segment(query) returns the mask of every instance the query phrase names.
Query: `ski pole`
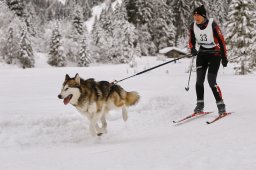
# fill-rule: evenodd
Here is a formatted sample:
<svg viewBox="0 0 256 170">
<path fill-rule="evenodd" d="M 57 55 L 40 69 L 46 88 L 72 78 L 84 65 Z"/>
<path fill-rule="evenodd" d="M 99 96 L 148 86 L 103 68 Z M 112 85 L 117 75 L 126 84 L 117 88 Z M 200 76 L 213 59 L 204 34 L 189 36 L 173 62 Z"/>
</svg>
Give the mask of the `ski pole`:
<svg viewBox="0 0 256 170">
<path fill-rule="evenodd" d="M 192 63 L 190 69 L 188 83 L 187 87 L 184 88 L 186 89 L 184 90 L 189 91 L 189 86 L 191 75 L 192 70 L 195 56 L 193 56 L 192 61 Z M 198 53 L 202 52 L 203 53 L 218 53 L 221 51 L 213 50 L 199 50 Z"/>
<path fill-rule="evenodd" d="M 185 89 L 187 91 L 189 91 L 189 86 L 191 75 L 193 64 L 195 56 L 193 56 L 192 61 L 192 63 L 190 69 L 188 82 L 187 88 L 186 86 Z"/>
</svg>

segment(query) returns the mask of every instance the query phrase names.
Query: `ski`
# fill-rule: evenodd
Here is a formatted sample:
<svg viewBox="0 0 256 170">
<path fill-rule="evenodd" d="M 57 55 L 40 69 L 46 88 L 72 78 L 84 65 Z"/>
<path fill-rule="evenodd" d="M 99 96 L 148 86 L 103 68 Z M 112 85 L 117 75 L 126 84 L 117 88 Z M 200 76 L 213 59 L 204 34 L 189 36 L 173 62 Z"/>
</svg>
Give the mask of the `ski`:
<svg viewBox="0 0 256 170">
<path fill-rule="evenodd" d="M 200 117 L 211 113 L 213 112 L 197 112 L 199 113 L 194 113 L 185 117 L 186 118 L 181 119 L 177 121 L 173 121 L 173 123 L 176 123 L 174 124 L 179 123 L 180 123 L 190 119 L 193 118 Z"/>
<path fill-rule="evenodd" d="M 229 115 L 233 112 L 227 112 L 220 114 L 220 115 L 211 121 L 208 121 L 205 123 L 209 124 L 213 123 L 227 116 L 228 115 Z"/>
</svg>

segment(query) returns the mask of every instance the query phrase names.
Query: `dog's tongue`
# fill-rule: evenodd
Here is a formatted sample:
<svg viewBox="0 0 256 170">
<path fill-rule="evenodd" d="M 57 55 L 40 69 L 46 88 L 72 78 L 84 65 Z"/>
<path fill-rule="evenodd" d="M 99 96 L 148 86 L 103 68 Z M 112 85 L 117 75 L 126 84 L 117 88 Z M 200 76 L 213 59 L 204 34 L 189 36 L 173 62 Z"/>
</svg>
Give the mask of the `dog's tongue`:
<svg viewBox="0 0 256 170">
<path fill-rule="evenodd" d="M 66 106 L 69 102 L 71 98 L 70 94 L 68 97 L 64 98 L 63 103 L 64 101 L 64 103 Z"/>
</svg>

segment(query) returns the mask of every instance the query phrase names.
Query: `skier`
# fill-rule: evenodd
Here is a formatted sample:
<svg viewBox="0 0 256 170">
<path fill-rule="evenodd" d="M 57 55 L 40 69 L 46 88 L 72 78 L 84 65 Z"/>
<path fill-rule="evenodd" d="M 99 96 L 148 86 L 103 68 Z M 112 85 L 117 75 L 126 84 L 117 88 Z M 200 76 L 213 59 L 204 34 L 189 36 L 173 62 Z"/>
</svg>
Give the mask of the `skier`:
<svg viewBox="0 0 256 170">
<path fill-rule="evenodd" d="M 190 27 L 189 47 L 191 51 L 192 56 L 197 56 L 196 61 L 196 69 L 197 77 L 196 84 L 197 104 L 194 110 L 195 113 L 203 112 L 204 106 L 204 83 L 207 70 L 208 69 L 207 79 L 216 100 L 218 111 L 220 115 L 226 112 L 226 108 L 223 100 L 222 95 L 220 88 L 217 84 L 216 81 L 218 70 L 219 70 L 220 62 L 222 62 L 223 67 L 226 67 L 228 63 L 226 51 L 226 47 L 224 38 L 218 25 L 212 18 L 208 19 L 206 16 L 206 11 L 203 5 L 194 9 L 193 14 L 194 21 Z M 195 46 L 196 42 L 200 46 L 198 51 Z"/>
</svg>

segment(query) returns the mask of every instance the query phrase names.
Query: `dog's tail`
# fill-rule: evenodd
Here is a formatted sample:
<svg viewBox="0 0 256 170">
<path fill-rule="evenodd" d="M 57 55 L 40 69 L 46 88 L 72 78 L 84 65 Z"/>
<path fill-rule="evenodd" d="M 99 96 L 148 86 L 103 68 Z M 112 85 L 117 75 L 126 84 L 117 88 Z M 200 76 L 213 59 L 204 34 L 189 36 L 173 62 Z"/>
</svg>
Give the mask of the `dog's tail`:
<svg viewBox="0 0 256 170">
<path fill-rule="evenodd" d="M 127 92 L 126 95 L 125 102 L 126 106 L 131 106 L 137 104 L 140 98 L 139 94 L 135 91 L 131 91 L 133 92 Z"/>
</svg>

